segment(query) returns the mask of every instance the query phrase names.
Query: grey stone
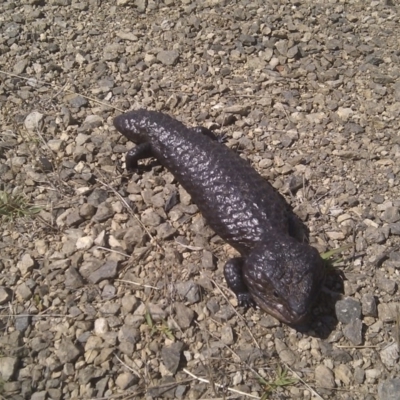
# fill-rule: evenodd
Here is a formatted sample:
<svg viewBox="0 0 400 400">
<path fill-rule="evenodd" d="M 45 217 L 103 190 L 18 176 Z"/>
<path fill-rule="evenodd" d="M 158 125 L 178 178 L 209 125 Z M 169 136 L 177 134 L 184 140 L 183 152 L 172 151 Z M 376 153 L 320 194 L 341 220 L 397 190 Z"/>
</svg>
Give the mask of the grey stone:
<svg viewBox="0 0 400 400">
<path fill-rule="evenodd" d="M 298 46 L 294 46 L 290 48 L 289 48 L 286 55 L 289 59 L 294 58 L 300 54 Z"/>
<path fill-rule="evenodd" d="M 229 326 L 223 326 L 221 329 L 221 340 L 224 344 L 228 345 L 232 345 L 234 342 L 234 336 L 232 328 Z"/>
<path fill-rule="evenodd" d="M 123 372 L 116 377 L 115 383 L 120 389 L 124 390 L 128 388 L 134 384 L 138 382 L 138 378 L 136 376 L 129 372 Z"/>
<path fill-rule="evenodd" d="M 176 394 L 177 382 L 174 377 L 170 375 L 165 375 L 160 381 L 158 385 L 149 388 L 147 392 L 148 396 L 149 396 L 153 399 L 159 398 L 172 399 L 176 399 L 178 398 Z"/>
<path fill-rule="evenodd" d="M 377 306 L 375 298 L 372 294 L 368 293 L 362 296 L 361 305 L 362 303 L 362 314 L 365 316 L 377 317 L 378 313 L 377 312 Z"/>
<path fill-rule="evenodd" d="M 46 400 L 47 395 L 47 391 L 43 390 L 44 391 L 38 391 L 32 394 L 33 395 L 29 398 L 32 400 Z"/>
<path fill-rule="evenodd" d="M 118 338 L 120 342 L 128 342 L 134 344 L 138 343 L 139 342 L 141 337 L 140 334 L 139 330 L 129 325 L 123 325 L 118 332 Z"/>
<path fill-rule="evenodd" d="M 275 44 L 276 48 L 280 54 L 281 55 L 285 57 L 287 56 L 288 48 L 288 41 L 286 40 L 280 40 Z"/>
<path fill-rule="evenodd" d="M 345 124 L 345 130 L 350 133 L 360 134 L 364 132 L 365 130 L 363 127 L 356 123 L 352 122 L 349 122 Z"/>
<path fill-rule="evenodd" d="M 390 223 L 394 223 L 399 221 L 400 219 L 399 207 L 388 207 L 384 212 L 382 216 L 382 218 L 385 222 Z"/>
<path fill-rule="evenodd" d="M 13 73 L 19 75 L 21 75 L 25 70 L 29 63 L 29 60 L 27 59 L 22 59 L 18 61 L 17 61 L 13 67 Z"/>
<path fill-rule="evenodd" d="M 78 134 L 75 139 L 76 145 L 78 146 L 82 146 L 86 143 L 90 141 L 90 135 L 82 133 L 78 133 Z"/>
<path fill-rule="evenodd" d="M 35 351 L 36 352 L 40 352 L 40 351 L 48 348 L 49 346 L 49 344 L 44 341 L 41 337 L 36 337 L 32 339 L 32 347 Z"/>
<path fill-rule="evenodd" d="M 190 281 L 182 282 L 176 284 L 177 291 L 179 295 L 183 298 L 184 298 L 191 304 L 197 303 L 200 299 L 200 289 L 198 285 L 194 282 L 191 279 Z"/>
<path fill-rule="evenodd" d="M 163 50 L 157 54 L 157 59 L 163 64 L 168 66 L 172 66 L 176 64 L 177 63 L 179 59 L 179 55 L 178 51 L 174 50 L 171 51 Z"/>
<path fill-rule="evenodd" d="M 14 157 L 10 159 L 14 170 L 20 170 L 22 166 L 26 164 L 26 158 L 24 157 Z"/>
<path fill-rule="evenodd" d="M 387 236 L 385 231 L 383 229 L 370 226 L 365 230 L 365 234 L 364 236 L 367 241 L 372 244 L 374 243 L 378 244 L 382 244 L 383 243 L 387 240 Z"/>
<path fill-rule="evenodd" d="M 93 205 L 94 207 L 98 207 L 98 206 L 106 201 L 108 197 L 108 194 L 106 190 L 97 188 L 93 190 L 93 192 L 88 196 L 87 201 L 87 203 Z"/>
<path fill-rule="evenodd" d="M 58 139 L 51 139 L 47 142 L 47 146 L 55 153 L 58 153 L 62 148 L 64 144 L 64 140 Z"/>
<path fill-rule="evenodd" d="M 174 235 L 175 235 L 177 231 L 176 230 L 169 222 L 164 222 L 166 223 L 163 223 L 157 227 L 157 237 L 163 240 L 169 239 Z"/>
<path fill-rule="evenodd" d="M 103 369 L 97 368 L 95 366 L 89 365 L 84 368 L 78 372 L 78 382 L 83 385 L 87 385 L 90 381 L 103 377 L 107 372 L 107 371 Z"/>
<path fill-rule="evenodd" d="M 83 124 L 88 128 L 92 129 L 102 126 L 104 123 L 103 119 L 101 116 L 97 115 L 88 115 L 85 119 Z"/>
<path fill-rule="evenodd" d="M 120 306 L 119 302 L 106 302 L 101 306 L 99 310 L 102 315 L 107 315 L 107 316 L 111 315 L 115 315 L 119 312 L 120 308 Z"/>
<path fill-rule="evenodd" d="M 389 379 L 385 381 L 378 384 L 378 399 L 381 400 L 398 400 L 400 391 L 400 378 L 392 378 L 394 379 Z"/>
<path fill-rule="evenodd" d="M 133 251 L 134 247 L 138 245 L 139 246 L 143 244 L 145 238 L 145 234 L 142 228 L 139 224 L 136 224 L 132 227 L 128 228 L 123 238 L 124 241 L 126 245 L 129 252 Z"/>
<path fill-rule="evenodd" d="M 83 286 L 84 285 L 84 281 L 82 277 L 76 268 L 70 266 L 66 272 L 65 273 L 65 286 L 71 288 L 76 289 Z"/>
<path fill-rule="evenodd" d="M 177 399 L 183 399 L 186 391 L 187 390 L 187 386 L 185 385 L 178 385 L 177 387 L 176 385 L 175 395 Z"/>
<path fill-rule="evenodd" d="M 191 197 L 187 191 L 181 186 L 179 186 L 179 198 L 182 205 L 186 205 L 186 206 L 190 205 L 191 201 Z"/>
<path fill-rule="evenodd" d="M 359 367 L 355 367 L 354 372 L 354 377 L 355 383 L 360 384 L 362 384 L 364 381 L 365 377 L 365 373 L 364 369 L 363 369 Z"/>
<path fill-rule="evenodd" d="M 275 344 L 276 351 L 278 352 L 279 357 L 282 362 L 289 365 L 293 365 L 296 361 L 296 356 L 294 352 L 281 340 L 279 338 L 275 338 L 274 342 Z"/>
<path fill-rule="evenodd" d="M 102 293 L 101 295 L 103 299 L 110 299 L 114 298 L 117 292 L 117 290 L 115 286 L 107 284 L 108 285 L 105 285 L 102 291 Z"/>
<path fill-rule="evenodd" d="M 393 342 L 380 351 L 380 358 L 387 368 L 393 368 L 397 365 L 399 358 L 399 347 L 398 343 L 394 342 Z"/>
<path fill-rule="evenodd" d="M 97 283 L 105 279 L 115 278 L 117 276 L 118 268 L 118 263 L 115 261 L 108 261 L 105 263 L 99 268 L 94 271 L 88 276 L 88 280 L 92 283 Z"/>
<path fill-rule="evenodd" d="M 335 304 L 335 309 L 336 315 L 339 321 L 346 324 L 352 321 L 361 317 L 361 306 L 358 301 L 351 298 L 347 298 L 339 301 Z"/>
<path fill-rule="evenodd" d="M 17 297 L 23 301 L 29 300 L 32 296 L 32 292 L 26 282 L 24 282 L 17 286 L 15 293 Z"/>
<path fill-rule="evenodd" d="M 207 250 L 203 250 L 202 261 L 202 267 L 208 270 L 214 271 L 216 268 L 216 259 L 214 255 L 209 251 Z"/>
<path fill-rule="evenodd" d="M 171 264 L 173 265 L 176 264 L 180 264 L 182 261 L 182 256 L 175 248 L 167 247 L 165 250 L 165 260 Z"/>
<path fill-rule="evenodd" d="M 335 378 L 341 381 L 345 386 L 349 386 L 352 380 L 352 373 L 348 365 L 344 364 L 339 364 L 334 370 Z"/>
<path fill-rule="evenodd" d="M 146 209 L 141 215 L 141 219 L 142 223 L 146 226 L 159 226 L 162 220 L 159 214 L 158 214 L 153 210 L 149 208 L 150 209 Z"/>
<path fill-rule="evenodd" d="M 174 375 L 178 369 L 183 349 L 183 343 L 180 342 L 176 342 L 169 346 L 164 346 L 161 351 L 161 354 L 162 360 L 166 368 Z"/>
<path fill-rule="evenodd" d="M 2 356 L 4 357 L 0 357 L 0 374 L 3 380 L 6 381 L 12 379 L 17 370 L 18 362 L 19 362 L 18 358 L 14 357 L 7 357 Z"/>
<path fill-rule="evenodd" d="M 164 208 L 165 204 L 164 196 L 162 192 L 156 194 L 151 197 L 150 202 L 155 208 Z"/>
<path fill-rule="evenodd" d="M 241 34 L 239 37 L 239 41 L 245 46 L 251 46 L 256 44 L 257 43 L 257 39 L 253 36 L 245 34 Z"/>
<path fill-rule="evenodd" d="M 148 0 L 134 0 L 134 4 L 137 8 L 139 12 L 144 12 L 146 11 L 147 3 L 148 5 Z"/>
<path fill-rule="evenodd" d="M 336 39 L 330 39 L 326 41 L 326 45 L 327 49 L 332 50 L 337 50 L 341 48 L 342 46 L 342 42 L 340 40 Z"/>
<path fill-rule="evenodd" d="M 47 391 L 48 394 L 51 399 L 57 400 L 61 400 L 62 398 L 62 390 L 58 388 L 48 388 Z"/>
<path fill-rule="evenodd" d="M 339 107 L 337 111 L 337 115 L 344 121 L 347 121 L 353 114 L 354 113 L 352 109 L 350 108 Z"/>
<path fill-rule="evenodd" d="M 274 317 L 268 314 L 261 316 L 260 322 L 259 322 L 261 326 L 268 328 L 271 328 L 276 327 L 281 325 L 280 321 Z"/>
<path fill-rule="evenodd" d="M 66 225 L 70 227 L 76 227 L 80 225 L 84 220 L 80 214 L 78 209 L 72 209 L 70 213 L 67 216 L 66 221 Z"/>
<path fill-rule="evenodd" d="M 83 236 L 79 238 L 78 239 L 76 242 L 76 246 L 77 250 L 87 251 L 88 250 L 93 246 L 94 241 L 92 237 L 90 236 Z"/>
<path fill-rule="evenodd" d="M 356 318 L 357 319 L 352 319 L 348 324 L 343 327 L 343 333 L 348 340 L 354 345 L 358 345 L 362 344 L 362 322 L 360 319 Z"/>
<path fill-rule="evenodd" d="M 400 252 L 396 251 L 391 251 L 389 255 L 389 259 L 394 262 L 398 262 L 400 265 Z"/>
<path fill-rule="evenodd" d="M 382 303 L 378 304 L 378 313 L 379 319 L 385 322 L 389 322 L 396 321 L 398 317 L 398 310 L 400 306 L 400 304 L 395 302 L 391 302 L 393 303 Z"/>
<path fill-rule="evenodd" d="M 24 125 L 27 130 L 28 131 L 32 133 L 36 133 L 41 127 L 44 116 L 42 113 L 35 111 L 33 112 L 32 112 L 25 118 Z"/>
<path fill-rule="evenodd" d="M 323 365 L 318 365 L 315 370 L 315 376 L 316 386 L 332 389 L 336 387 L 335 379 L 332 370 L 327 367 Z"/>
<path fill-rule="evenodd" d="M 14 381 L 10 382 L 4 382 L 3 385 L 4 396 L 2 397 L 8 398 L 7 395 L 15 394 L 21 392 L 22 386 L 22 382 Z M 12 398 L 16 400 L 22 400 L 23 398 L 19 396 L 14 396 L 10 398 Z"/>
<path fill-rule="evenodd" d="M 121 303 L 122 307 L 122 311 L 124 314 L 128 314 L 133 312 L 135 308 L 139 305 L 139 301 L 135 296 L 131 295 L 124 295 L 126 296 L 122 297 Z"/>
<path fill-rule="evenodd" d="M 187 329 L 191 324 L 193 320 L 194 316 L 194 311 L 184 305 L 183 303 L 179 302 L 175 302 L 176 321 L 177 323 L 181 329 Z"/>
<path fill-rule="evenodd" d="M 392 223 L 389 225 L 391 234 L 394 235 L 400 235 L 400 222 L 395 222 L 397 223 Z"/>
<path fill-rule="evenodd" d="M 392 295 L 396 292 L 397 286 L 396 282 L 390 279 L 386 278 L 382 272 L 378 271 L 377 270 L 376 277 L 376 281 L 377 287 L 387 293 Z"/>
<path fill-rule="evenodd" d="M 218 312 L 214 314 L 215 319 L 216 319 L 220 321 L 227 321 L 232 318 L 235 314 L 235 312 L 234 308 L 230 305 L 223 305 L 225 306 L 221 306 Z"/>
<path fill-rule="evenodd" d="M 29 326 L 31 321 L 31 317 L 24 314 L 23 312 L 24 315 L 21 316 L 17 315 L 15 317 L 15 327 L 18 331 L 23 332 L 27 331 L 26 330 Z"/>
<path fill-rule="evenodd" d="M 89 6 L 88 3 L 82 1 L 78 1 L 76 2 L 72 2 L 71 5 L 72 9 L 73 9 L 81 11 L 87 11 Z"/>
<path fill-rule="evenodd" d="M 87 203 L 84 203 L 79 209 L 79 214 L 82 218 L 86 220 L 89 219 L 95 215 L 96 211 L 96 207 L 95 207 L 91 204 Z"/>
<path fill-rule="evenodd" d="M 250 109 L 249 105 L 235 104 L 237 105 L 229 106 L 228 106 L 224 108 L 224 112 L 242 115 L 243 116 L 247 116 L 249 113 Z"/>
<path fill-rule="evenodd" d="M 122 32 L 117 32 L 117 36 L 122 39 L 134 42 L 138 41 L 138 36 L 136 35 L 132 32 L 126 32 L 120 31 Z"/>
<path fill-rule="evenodd" d="M 130 357 L 134 354 L 135 348 L 134 344 L 129 342 L 127 342 L 123 341 L 125 342 L 120 342 L 118 348 L 123 354 L 125 354 Z"/>
<path fill-rule="evenodd" d="M 11 298 L 12 294 L 12 292 L 8 287 L 0 286 L 0 305 L 3 304 L 7 303 Z"/>
<path fill-rule="evenodd" d="M 17 266 L 23 276 L 29 272 L 31 272 L 35 265 L 35 261 L 31 256 L 29 253 L 25 253 L 22 257 L 20 261 L 18 262 Z"/>
<path fill-rule="evenodd" d="M 158 322 L 163 322 L 166 318 L 166 312 L 160 305 L 152 303 L 148 303 L 147 306 L 147 312 L 149 312 L 153 321 Z M 136 310 L 137 311 L 140 309 Z"/>
<path fill-rule="evenodd" d="M 77 94 L 75 94 L 67 96 L 67 100 L 70 105 L 71 106 L 75 108 L 79 108 L 87 106 L 89 104 L 87 99 L 82 96 Z"/>
<path fill-rule="evenodd" d="M 220 309 L 220 305 L 218 301 L 215 297 L 211 297 L 213 298 L 209 299 L 206 305 L 208 310 L 212 313 L 210 314 L 216 314 Z"/>
<path fill-rule="evenodd" d="M 122 49 L 119 43 L 113 43 L 106 45 L 103 49 L 103 59 L 106 61 L 115 61 L 118 59 L 119 55 L 119 54 L 122 50 Z"/>
<path fill-rule="evenodd" d="M 97 222 L 103 222 L 113 217 L 114 213 L 114 211 L 112 207 L 109 203 L 105 202 L 98 206 L 96 213 L 93 217 L 93 220 Z"/>
<path fill-rule="evenodd" d="M 96 336 L 89 336 L 87 339 L 85 346 L 85 351 L 86 353 L 92 351 L 92 350 L 96 350 L 101 348 L 103 344 L 103 340 L 100 337 Z"/>
<path fill-rule="evenodd" d="M 394 78 L 393 77 L 379 72 L 375 72 L 372 77 L 374 81 L 375 82 L 384 85 L 386 85 L 394 82 Z M 377 105 L 378 107 L 380 106 L 378 105 Z"/>
<path fill-rule="evenodd" d="M 82 349 L 74 344 L 72 342 L 70 339 L 63 339 L 60 344 L 58 348 L 58 349 L 55 350 L 55 353 L 59 359 L 62 364 L 73 362 L 79 357 L 79 355 L 83 354 L 83 349 Z"/>
</svg>

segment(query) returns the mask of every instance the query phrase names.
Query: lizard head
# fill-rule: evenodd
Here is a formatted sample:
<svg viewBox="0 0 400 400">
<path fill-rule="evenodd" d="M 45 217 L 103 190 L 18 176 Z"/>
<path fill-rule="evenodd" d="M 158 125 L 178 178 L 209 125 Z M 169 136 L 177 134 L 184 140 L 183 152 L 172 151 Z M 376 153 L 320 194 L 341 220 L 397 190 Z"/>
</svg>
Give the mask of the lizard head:
<svg viewBox="0 0 400 400">
<path fill-rule="evenodd" d="M 243 276 L 245 283 L 253 299 L 259 307 L 283 322 L 292 325 L 298 324 L 305 319 L 322 286 L 324 278 L 324 263 L 316 249 L 305 243 L 301 243 L 290 237 L 272 239 L 254 248 L 245 261 Z"/>
<path fill-rule="evenodd" d="M 148 115 L 149 113 L 145 110 L 139 109 L 141 110 L 132 111 L 122 114 L 114 118 L 113 123 L 116 129 L 126 137 L 130 140 L 135 143 L 141 143 L 147 141 L 147 131 L 151 125 L 149 121 Z"/>
</svg>

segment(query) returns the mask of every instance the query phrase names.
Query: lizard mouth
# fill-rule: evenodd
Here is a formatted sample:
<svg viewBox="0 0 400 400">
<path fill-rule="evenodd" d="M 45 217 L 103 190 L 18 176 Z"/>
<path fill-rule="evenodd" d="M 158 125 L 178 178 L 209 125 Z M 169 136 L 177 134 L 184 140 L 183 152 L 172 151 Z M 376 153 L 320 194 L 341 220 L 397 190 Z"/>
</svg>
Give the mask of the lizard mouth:
<svg viewBox="0 0 400 400">
<path fill-rule="evenodd" d="M 254 300 L 259 307 L 266 312 L 279 320 L 284 323 L 290 325 L 295 325 L 299 324 L 303 322 L 307 319 L 309 311 L 307 308 L 303 312 L 299 313 L 289 309 L 282 304 L 275 301 L 268 301 L 264 293 L 261 297 L 259 294 L 251 292 L 251 294 Z"/>
</svg>

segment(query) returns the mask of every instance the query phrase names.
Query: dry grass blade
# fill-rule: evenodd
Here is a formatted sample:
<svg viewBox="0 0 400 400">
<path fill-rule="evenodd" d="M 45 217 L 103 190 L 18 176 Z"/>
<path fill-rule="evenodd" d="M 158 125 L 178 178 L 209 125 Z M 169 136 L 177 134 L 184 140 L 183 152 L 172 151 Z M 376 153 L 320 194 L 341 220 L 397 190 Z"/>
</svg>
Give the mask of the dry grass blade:
<svg viewBox="0 0 400 400">
<path fill-rule="evenodd" d="M 246 397 L 256 399 L 261 399 L 260 397 L 256 396 L 231 388 L 230 387 L 226 388 L 222 385 L 217 383 L 214 385 L 220 388 L 224 388 L 229 391 L 235 393 L 239 394 Z M 183 368 L 183 371 L 190 376 L 199 381 L 204 383 L 208 383 L 209 385 L 210 381 L 209 380 L 199 377 L 198 377 L 189 371 L 187 369 Z"/>
<path fill-rule="evenodd" d="M 130 371 L 140 378 L 142 378 L 142 375 L 135 369 L 129 366 L 118 357 L 117 354 L 114 353 L 114 355 L 119 362 L 123 365 Z"/>
</svg>

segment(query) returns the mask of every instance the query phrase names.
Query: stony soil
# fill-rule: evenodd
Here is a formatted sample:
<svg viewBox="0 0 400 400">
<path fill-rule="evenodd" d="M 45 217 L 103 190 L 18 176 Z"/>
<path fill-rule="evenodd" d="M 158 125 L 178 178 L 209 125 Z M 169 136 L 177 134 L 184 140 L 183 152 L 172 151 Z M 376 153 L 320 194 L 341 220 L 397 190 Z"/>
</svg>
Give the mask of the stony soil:
<svg viewBox="0 0 400 400">
<path fill-rule="evenodd" d="M 0 394 L 6 399 L 231 399 L 235 398 L 310 399 L 398 399 L 400 388 L 399 369 L 400 167 L 400 22 L 398 1 L 196 0 L 107 0 L 3 0 L 0 5 L 0 174 L 3 211 L 14 205 L 20 209 L 2 220 L 0 234 Z M 123 155 L 131 145 L 113 128 L 112 119 L 122 111 L 141 107 L 168 112 L 190 126 L 204 125 L 227 137 L 227 145 L 240 153 L 285 196 L 310 230 L 310 242 L 321 251 L 350 245 L 335 266 L 312 313 L 312 322 L 302 330 L 291 329 L 258 309 L 240 309 L 222 277 L 223 264 L 236 253 L 209 229 L 198 210 L 170 173 L 150 160 L 134 175 L 125 172 Z M 332 279 L 341 271 L 344 280 Z"/>
</svg>

